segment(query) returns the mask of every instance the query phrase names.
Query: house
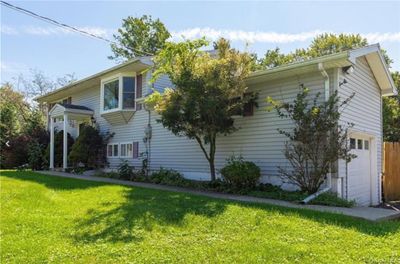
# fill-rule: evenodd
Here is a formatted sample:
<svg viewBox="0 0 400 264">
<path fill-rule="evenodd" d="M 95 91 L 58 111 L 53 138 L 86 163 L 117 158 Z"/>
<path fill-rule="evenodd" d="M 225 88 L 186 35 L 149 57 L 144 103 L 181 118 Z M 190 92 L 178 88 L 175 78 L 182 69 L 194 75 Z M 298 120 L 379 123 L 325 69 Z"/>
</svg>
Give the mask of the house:
<svg viewBox="0 0 400 264">
<path fill-rule="evenodd" d="M 263 181 L 275 184 L 282 184 L 277 172 L 277 166 L 288 166 L 282 151 L 286 138 L 278 133 L 277 128 L 290 128 L 290 121 L 280 119 L 275 112 L 264 111 L 266 104 L 264 99 L 268 96 L 285 101 L 293 100 L 298 92 L 301 84 L 307 87 L 314 93 L 321 92 L 323 101 L 336 89 L 342 98 L 346 98 L 355 92 L 355 96 L 342 114 L 341 123 L 353 122 L 355 126 L 350 130 L 349 143 L 353 152 L 359 157 L 348 163 L 341 160 L 336 163 L 336 173 L 330 175 L 327 185 L 341 197 L 351 200 L 356 200 L 359 205 L 375 205 L 381 201 L 382 139 L 382 96 L 395 94 L 395 87 L 378 45 L 373 45 L 342 52 L 270 69 L 252 73 L 247 82 L 250 90 L 259 93 L 258 107 L 245 116 L 236 117 L 235 123 L 239 130 L 229 136 L 221 136 L 217 139 L 216 168 L 224 167 L 225 159 L 233 154 L 242 154 L 245 159 L 255 162 L 261 169 Z M 154 89 L 159 91 L 172 86 L 167 77 L 163 77 L 150 85 L 152 61 L 150 57 L 138 57 L 114 67 L 68 85 L 37 98 L 37 102 L 46 103 L 51 106 L 49 113 L 51 136 L 51 150 L 50 167 L 54 169 L 54 129 L 64 130 L 64 139 L 67 131 L 76 138 L 79 134 L 79 128 L 81 123 L 95 123 L 102 132 L 115 132 L 107 147 L 107 159 L 111 168 L 116 168 L 124 159 L 139 169 L 142 165 L 143 153 L 147 153 L 149 170 L 156 170 L 162 167 L 175 169 L 189 179 L 210 180 L 208 163 L 196 142 L 182 137 L 176 137 L 157 122 L 157 113 L 146 110 L 143 104 L 145 96 Z M 64 147 L 64 169 L 68 166 L 67 162 L 66 147 Z M 292 188 L 289 184 L 284 184 L 283 188 Z"/>
</svg>

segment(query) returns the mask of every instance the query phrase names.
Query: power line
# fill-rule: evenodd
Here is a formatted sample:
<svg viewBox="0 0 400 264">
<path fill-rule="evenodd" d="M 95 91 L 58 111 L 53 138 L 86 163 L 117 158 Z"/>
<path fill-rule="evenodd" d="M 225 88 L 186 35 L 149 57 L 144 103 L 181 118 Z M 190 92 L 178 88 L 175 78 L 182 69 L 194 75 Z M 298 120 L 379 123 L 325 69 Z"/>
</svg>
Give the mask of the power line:
<svg viewBox="0 0 400 264">
<path fill-rule="evenodd" d="M 51 24 L 62 28 L 65 28 L 71 31 L 79 33 L 83 35 L 98 39 L 106 42 L 112 44 L 118 45 L 121 46 L 119 44 L 113 41 L 103 37 L 94 34 L 67 24 L 59 22 L 54 19 L 44 16 L 38 14 L 34 12 L 14 5 L 4 1 L 0 1 L 2 5 L 11 9 L 22 13 Z M 144 51 L 133 49 L 136 52 L 146 55 L 152 56 L 153 54 Z"/>
</svg>

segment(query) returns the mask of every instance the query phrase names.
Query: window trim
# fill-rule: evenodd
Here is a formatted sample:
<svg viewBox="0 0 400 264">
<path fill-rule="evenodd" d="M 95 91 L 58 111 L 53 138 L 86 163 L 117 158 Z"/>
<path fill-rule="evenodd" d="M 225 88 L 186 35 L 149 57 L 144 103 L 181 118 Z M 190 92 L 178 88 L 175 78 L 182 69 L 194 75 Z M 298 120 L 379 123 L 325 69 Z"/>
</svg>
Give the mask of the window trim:
<svg viewBox="0 0 400 264">
<path fill-rule="evenodd" d="M 120 73 L 101 79 L 100 90 L 100 112 L 101 114 L 117 112 L 118 111 L 136 111 L 136 102 L 133 108 L 123 109 L 123 78 L 126 77 L 131 77 L 135 78 L 135 87 L 134 91 L 135 95 L 135 103 L 136 101 L 136 94 L 137 80 L 137 76 L 136 72 L 131 73 L 131 72 L 127 73 Z M 118 80 L 118 107 L 113 109 L 105 110 L 104 109 L 104 85 L 115 80 Z"/>
<path fill-rule="evenodd" d="M 107 145 L 107 158 L 119 158 L 120 156 L 120 148 L 119 143 L 110 143 L 108 144 Z M 118 155 L 114 155 L 114 146 L 117 145 L 118 147 Z M 109 146 L 112 146 L 112 154 L 110 157 L 108 151 Z"/>
<path fill-rule="evenodd" d="M 124 158 L 133 158 L 133 142 L 120 142 L 119 145 L 119 157 Z M 132 153 L 130 154 L 128 154 L 128 149 L 126 149 L 126 154 L 124 157 L 122 154 L 122 145 L 132 145 Z"/>
</svg>

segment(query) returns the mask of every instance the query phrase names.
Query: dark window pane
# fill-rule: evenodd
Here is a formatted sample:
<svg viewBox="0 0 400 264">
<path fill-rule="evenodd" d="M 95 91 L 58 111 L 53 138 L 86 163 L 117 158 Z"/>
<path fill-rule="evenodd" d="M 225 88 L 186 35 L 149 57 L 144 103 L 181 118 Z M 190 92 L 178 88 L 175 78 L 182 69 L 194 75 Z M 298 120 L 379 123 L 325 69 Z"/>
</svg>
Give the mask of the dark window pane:
<svg viewBox="0 0 400 264">
<path fill-rule="evenodd" d="M 118 156 L 118 144 L 115 144 L 114 147 L 114 155 L 112 156 Z"/>
<path fill-rule="evenodd" d="M 356 147 L 356 140 L 354 138 L 350 138 L 350 149 L 355 149 Z"/>
<path fill-rule="evenodd" d="M 369 150 L 369 142 L 370 141 L 366 140 L 364 142 L 364 148 L 365 150 Z"/>
<path fill-rule="evenodd" d="M 118 108 L 119 94 L 119 80 L 114 80 L 116 81 L 107 82 L 109 83 L 104 84 L 104 110 L 108 110 Z"/>
<path fill-rule="evenodd" d="M 128 92 L 130 93 L 134 93 L 135 89 L 135 78 L 133 77 L 123 77 L 123 91 L 124 93 Z"/>
<path fill-rule="evenodd" d="M 363 140 L 359 139 L 357 141 L 358 149 L 363 149 Z"/>
<path fill-rule="evenodd" d="M 113 152 L 112 145 L 108 145 L 107 152 L 107 154 L 110 158 L 112 156 Z"/>
<path fill-rule="evenodd" d="M 134 108 L 135 104 L 135 78 L 133 77 L 123 77 L 123 107 L 124 109 L 129 108 Z"/>
</svg>

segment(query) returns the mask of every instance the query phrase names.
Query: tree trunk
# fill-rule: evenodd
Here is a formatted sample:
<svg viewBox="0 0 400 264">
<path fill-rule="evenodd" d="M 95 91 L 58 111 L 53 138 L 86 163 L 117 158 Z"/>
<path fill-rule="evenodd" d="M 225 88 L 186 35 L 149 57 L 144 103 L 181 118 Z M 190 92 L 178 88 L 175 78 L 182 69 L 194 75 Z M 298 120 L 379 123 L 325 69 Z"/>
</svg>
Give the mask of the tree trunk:
<svg viewBox="0 0 400 264">
<path fill-rule="evenodd" d="M 215 169 L 214 159 L 211 160 L 210 158 L 209 163 L 210 169 L 211 181 L 215 181 L 216 180 Z"/>
</svg>

